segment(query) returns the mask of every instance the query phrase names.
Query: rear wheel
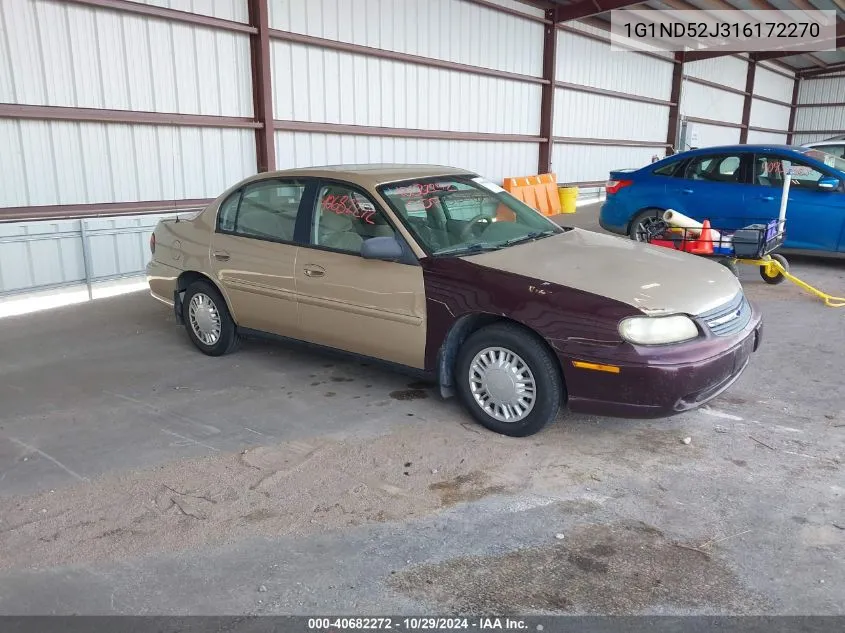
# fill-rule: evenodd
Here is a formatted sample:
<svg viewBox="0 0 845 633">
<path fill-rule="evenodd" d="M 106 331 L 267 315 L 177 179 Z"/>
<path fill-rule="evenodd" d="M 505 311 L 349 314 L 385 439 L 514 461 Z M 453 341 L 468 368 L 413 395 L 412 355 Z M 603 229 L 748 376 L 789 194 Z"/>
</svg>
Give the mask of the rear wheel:
<svg viewBox="0 0 845 633">
<path fill-rule="evenodd" d="M 762 279 L 767 283 L 772 285 L 776 285 L 781 283 L 785 280 L 785 276 L 776 268 L 770 265 L 763 265 L 759 268 Z M 772 260 L 777 261 L 782 266 L 785 271 L 789 272 L 789 267 L 787 259 L 779 254 L 774 254 L 770 256 Z"/>
<path fill-rule="evenodd" d="M 635 216 L 630 225 L 628 234 L 631 239 L 635 241 L 646 242 L 649 228 L 658 221 L 662 221 L 662 217 L 663 211 L 656 208 L 650 208 L 642 211 Z"/>
<path fill-rule="evenodd" d="M 461 348 L 457 359 L 455 381 L 463 404 L 481 424 L 493 431 L 515 437 L 523 437 L 536 433 L 556 417 L 563 399 L 564 389 L 556 361 L 546 347 L 532 334 L 513 324 L 497 324 L 483 328 L 471 335 Z"/>
<path fill-rule="evenodd" d="M 184 322 L 190 339 L 199 350 L 210 356 L 221 356 L 235 349 L 238 343 L 238 336 L 235 324 L 228 311 L 225 301 L 216 288 L 209 281 L 196 281 L 189 286 L 185 294 L 182 304 Z"/>
</svg>

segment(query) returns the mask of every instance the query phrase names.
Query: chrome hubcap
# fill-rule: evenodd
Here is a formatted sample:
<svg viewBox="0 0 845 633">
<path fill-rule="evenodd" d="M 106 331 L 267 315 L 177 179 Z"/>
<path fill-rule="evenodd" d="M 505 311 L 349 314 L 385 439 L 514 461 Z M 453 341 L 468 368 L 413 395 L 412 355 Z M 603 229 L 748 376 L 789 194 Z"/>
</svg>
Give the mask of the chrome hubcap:
<svg viewBox="0 0 845 633">
<path fill-rule="evenodd" d="M 497 420 L 509 423 L 519 422 L 529 415 L 535 403 L 536 395 L 536 385 L 534 377 L 526 362 L 519 356 L 510 350 L 500 347 L 490 347 L 482 350 L 475 356 L 470 365 L 468 377 L 471 392 L 477 404 L 486 413 Z"/>
<path fill-rule="evenodd" d="M 210 346 L 215 344 L 219 340 L 221 333 L 221 318 L 217 307 L 211 298 L 207 295 L 203 293 L 197 293 L 191 298 L 189 306 L 189 319 L 190 325 L 194 333 L 199 340 L 206 345 Z"/>
</svg>

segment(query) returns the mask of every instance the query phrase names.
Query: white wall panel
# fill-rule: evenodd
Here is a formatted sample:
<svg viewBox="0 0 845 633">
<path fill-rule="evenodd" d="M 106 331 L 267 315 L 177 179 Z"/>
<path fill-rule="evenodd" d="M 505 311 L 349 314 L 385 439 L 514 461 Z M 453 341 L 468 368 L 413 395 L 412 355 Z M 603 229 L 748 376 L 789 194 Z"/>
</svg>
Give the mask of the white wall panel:
<svg viewBox="0 0 845 633">
<path fill-rule="evenodd" d="M 748 144 L 764 144 L 781 145 L 786 144 L 787 136 L 786 134 L 778 134 L 769 132 L 765 132 L 750 130 L 749 129 L 747 141 Z"/>
<path fill-rule="evenodd" d="M 42 105 L 134 110 L 251 117 L 252 111 L 249 36 L 88 7 L 43 0 L 0 0 L 0 10 L 5 27 L 0 33 L 0 102 Z"/>
<path fill-rule="evenodd" d="M 535 76 L 542 75 L 543 24 L 458 0 L 316 0 L 270 0 L 270 26 L 276 29 L 389 50 Z"/>
<path fill-rule="evenodd" d="M 687 81 L 683 85 L 681 104 L 681 111 L 683 115 L 733 123 L 741 123 L 744 100 L 743 96 Z"/>
<path fill-rule="evenodd" d="M 571 145 L 558 143 L 553 147 L 553 162 L 552 169 L 557 175 L 557 180 L 562 183 L 571 182 L 602 181 L 608 178 L 609 171 L 622 168 L 638 168 L 650 163 L 653 155 L 664 156 L 665 152 L 659 148 L 637 147 Z"/>
<path fill-rule="evenodd" d="M 247 0 L 133 0 L 136 2 L 204 15 L 241 22 L 248 23 L 248 9 Z"/>
<path fill-rule="evenodd" d="M 780 74 L 767 69 L 759 63 L 755 71 L 754 94 L 763 96 L 789 103 L 792 99 L 792 95 L 794 84 L 794 79 L 787 78 Z"/>
<path fill-rule="evenodd" d="M 88 258 L 92 281 L 142 274 L 149 257 L 149 236 L 158 221 L 173 213 L 140 216 L 75 220 L 41 221 L 0 224 L 0 296 L 27 290 L 76 284 L 86 280 L 85 257 Z M 83 245 L 83 226 L 87 239 L 87 245 Z M 87 252 L 83 257 L 83 247 Z"/>
<path fill-rule="evenodd" d="M 271 44 L 274 96 L 274 115 L 276 119 L 422 129 L 538 135 L 541 92 L 541 85 L 422 66 L 278 41 Z"/>
<path fill-rule="evenodd" d="M 537 17 L 544 18 L 545 14 L 544 10 L 539 8 L 528 5 L 518 0 L 490 0 L 493 4 L 525 13 Z"/>
<path fill-rule="evenodd" d="M 783 106 L 756 99 L 752 99 L 751 109 L 749 122 L 751 126 L 762 127 L 779 130 L 788 130 L 791 109 L 787 106 Z"/>
<path fill-rule="evenodd" d="M 0 207 L 38 205 L 98 203 L 202 198 L 215 197 L 230 185 L 255 172 L 256 158 L 253 130 L 112 124 L 32 121 L 0 119 L 0 171 L 4 176 L 4 186 L 0 188 Z"/>
<path fill-rule="evenodd" d="M 505 177 L 536 174 L 539 147 L 538 143 L 500 143 L 485 141 L 461 141 L 311 133 L 288 132 L 278 131 L 276 135 L 277 164 L 279 169 L 332 164 L 367 163 L 400 163 L 439 164 L 472 170 L 498 182 Z"/>
<path fill-rule="evenodd" d="M 701 148 L 714 146 L 731 145 L 738 144 L 740 139 L 740 129 L 720 126 L 702 124 L 698 123 L 690 123 L 698 133 L 698 142 L 696 147 Z M 689 147 L 682 147 L 682 151 L 689 149 Z"/>
<path fill-rule="evenodd" d="M 745 91 L 747 75 L 747 61 L 731 56 L 720 57 L 686 63 L 684 67 L 685 75 L 717 83 L 740 90 Z"/>
<path fill-rule="evenodd" d="M 557 80 L 582 85 L 607 89 L 660 99 L 670 100 L 673 64 L 643 55 L 622 51 L 611 51 L 609 43 L 599 41 L 568 32 L 558 31 L 556 70 Z"/>
<path fill-rule="evenodd" d="M 795 126 L 797 130 L 832 130 L 836 131 L 841 130 L 845 134 L 845 107 L 839 106 L 837 107 L 802 107 L 797 109 L 796 114 Z"/>
<path fill-rule="evenodd" d="M 831 78 L 823 78 L 801 79 L 799 86 L 799 93 L 798 102 L 804 104 L 840 102 L 845 102 L 845 78 L 841 77 L 833 77 Z"/>
<path fill-rule="evenodd" d="M 654 141 L 665 141 L 668 126 L 669 106 L 630 101 L 620 98 L 599 95 L 558 88 L 555 95 L 554 136 Z"/>
</svg>

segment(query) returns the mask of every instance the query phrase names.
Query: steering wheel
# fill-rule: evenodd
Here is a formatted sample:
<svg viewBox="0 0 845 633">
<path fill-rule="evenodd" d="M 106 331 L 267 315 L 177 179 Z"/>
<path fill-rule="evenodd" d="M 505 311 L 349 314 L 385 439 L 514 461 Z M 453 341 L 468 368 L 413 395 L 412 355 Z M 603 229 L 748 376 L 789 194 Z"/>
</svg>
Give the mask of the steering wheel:
<svg viewBox="0 0 845 633">
<path fill-rule="evenodd" d="M 471 237 L 475 226 L 483 221 L 489 225 L 492 223 L 492 219 L 488 215 L 480 214 L 469 220 L 462 230 L 460 231 L 459 238 L 460 240 L 464 241 Z"/>
</svg>

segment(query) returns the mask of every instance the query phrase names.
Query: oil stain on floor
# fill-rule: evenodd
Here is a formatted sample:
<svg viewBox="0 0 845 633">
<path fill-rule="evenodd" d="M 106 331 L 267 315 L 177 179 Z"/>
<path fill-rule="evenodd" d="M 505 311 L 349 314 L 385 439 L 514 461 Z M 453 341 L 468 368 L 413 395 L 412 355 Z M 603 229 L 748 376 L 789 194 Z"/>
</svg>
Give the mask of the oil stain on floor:
<svg viewBox="0 0 845 633">
<path fill-rule="evenodd" d="M 655 528 L 639 522 L 604 525 L 588 525 L 576 529 L 563 540 L 542 546 L 513 551 L 500 556 L 455 558 L 442 563 L 417 567 L 391 576 L 391 587 L 414 599 L 452 613 L 472 615 L 490 613 L 513 615 L 532 613 L 615 614 L 658 612 L 664 607 L 708 613 L 746 613 L 764 610 L 764 601 L 741 587 L 732 572 L 721 562 L 706 552 L 680 546 Z"/>
</svg>

